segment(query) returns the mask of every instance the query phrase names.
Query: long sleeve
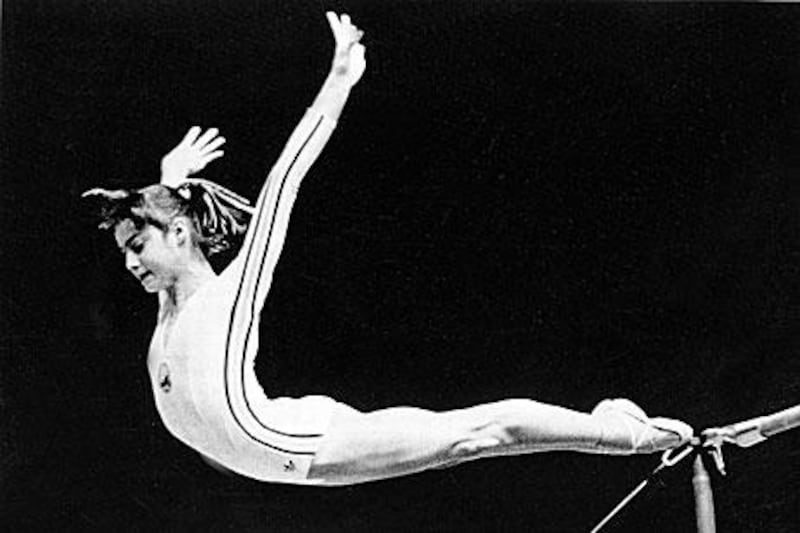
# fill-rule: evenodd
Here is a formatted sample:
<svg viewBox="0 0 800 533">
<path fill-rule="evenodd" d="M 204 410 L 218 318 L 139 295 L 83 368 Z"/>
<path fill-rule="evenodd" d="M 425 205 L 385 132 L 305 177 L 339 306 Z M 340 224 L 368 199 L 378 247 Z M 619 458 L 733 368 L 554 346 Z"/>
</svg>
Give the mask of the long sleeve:
<svg viewBox="0 0 800 533">
<path fill-rule="evenodd" d="M 321 113 L 309 108 L 295 130 L 270 173 L 258 199 L 244 243 L 237 260 L 241 261 L 241 279 L 238 300 L 248 301 L 256 313 L 262 308 L 271 284 L 273 273 L 281 253 L 286 238 L 291 212 L 302 180 L 323 149 L 337 123 Z M 241 306 L 242 302 L 237 302 L 236 307 Z"/>
</svg>

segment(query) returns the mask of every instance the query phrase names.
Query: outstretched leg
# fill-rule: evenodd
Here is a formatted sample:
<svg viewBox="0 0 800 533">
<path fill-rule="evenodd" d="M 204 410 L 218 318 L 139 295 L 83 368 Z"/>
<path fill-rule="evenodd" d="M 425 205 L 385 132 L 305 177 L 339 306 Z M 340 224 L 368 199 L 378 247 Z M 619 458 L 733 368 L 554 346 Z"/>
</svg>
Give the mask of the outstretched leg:
<svg viewBox="0 0 800 533">
<path fill-rule="evenodd" d="M 692 429 L 684 423 L 667 419 L 650 419 L 634 404 L 626 400 L 608 400 L 602 403 L 590 414 L 530 400 L 515 399 L 440 413 L 415 408 L 401 407 L 363 413 L 343 405 L 337 412 L 309 471 L 309 481 L 330 485 L 355 483 L 409 474 L 431 468 L 444 467 L 479 458 L 502 455 L 514 455 L 555 450 L 616 454 L 647 453 L 679 445 L 691 437 Z"/>
</svg>

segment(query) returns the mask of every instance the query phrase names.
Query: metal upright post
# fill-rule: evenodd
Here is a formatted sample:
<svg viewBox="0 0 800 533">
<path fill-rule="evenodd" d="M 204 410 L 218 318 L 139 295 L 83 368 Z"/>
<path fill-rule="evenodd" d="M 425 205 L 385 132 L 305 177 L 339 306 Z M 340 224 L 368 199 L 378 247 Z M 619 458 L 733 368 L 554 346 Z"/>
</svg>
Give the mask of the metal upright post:
<svg viewBox="0 0 800 533">
<path fill-rule="evenodd" d="M 714 533 L 716 532 L 713 496 L 709 474 L 704 464 L 702 452 L 698 452 L 695 456 L 693 466 L 693 481 L 695 504 L 697 529 L 698 533 Z"/>
</svg>

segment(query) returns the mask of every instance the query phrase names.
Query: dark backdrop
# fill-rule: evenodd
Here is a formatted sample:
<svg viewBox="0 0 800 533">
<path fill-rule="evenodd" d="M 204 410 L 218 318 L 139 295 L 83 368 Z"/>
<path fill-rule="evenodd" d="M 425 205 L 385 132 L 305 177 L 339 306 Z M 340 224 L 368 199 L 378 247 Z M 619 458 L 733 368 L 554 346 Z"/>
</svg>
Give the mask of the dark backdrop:
<svg viewBox="0 0 800 533">
<path fill-rule="evenodd" d="M 194 124 L 219 127 L 227 138 L 226 156 L 204 174 L 254 198 L 266 173 L 327 72 L 332 45 L 323 11 L 348 11 L 364 30 L 369 65 L 330 143 L 304 183 L 263 320 L 259 375 L 271 395 L 326 394 L 365 410 L 407 403 L 441 410 L 508 397 L 530 397 L 588 411 L 602 397 L 629 396 L 653 414 L 679 416 L 700 429 L 800 404 L 800 208 L 798 196 L 800 121 L 800 7 L 793 5 L 642 4 L 537 4 L 502 1 L 337 2 L 301 1 L 19 1 L 4 2 L 2 65 L 2 388 L 0 392 L 0 515 L 7 530 L 61 530 L 480 531 L 587 531 L 658 462 L 657 457 L 612 458 L 555 453 L 479 462 L 453 469 L 350 488 L 313 489 L 264 484 L 217 474 L 165 431 L 154 409 L 144 359 L 157 303 L 141 293 L 108 236 L 97 232 L 78 195 L 91 186 L 140 186 L 158 180 L 158 160 Z M 714 477 L 720 531 L 795 531 L 800 518 L 799 430 L 747 450 L 730 449 L 728 478 Z M 694 522 L 688 461 L 638 498 L 609 531 L 691 531 Z"/>
</svg>

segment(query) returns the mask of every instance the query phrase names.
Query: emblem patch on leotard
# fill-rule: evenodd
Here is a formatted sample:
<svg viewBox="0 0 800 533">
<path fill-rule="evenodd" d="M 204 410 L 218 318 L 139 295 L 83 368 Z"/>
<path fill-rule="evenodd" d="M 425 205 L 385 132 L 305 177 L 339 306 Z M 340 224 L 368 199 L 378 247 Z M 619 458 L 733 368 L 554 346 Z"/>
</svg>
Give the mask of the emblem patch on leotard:
<svg viewBox="0 0 800 533">
<path fill-rule="evenodd" d="M 169 392 L 171 389 L 171 381 L 169 373 L 169 369 L 166 363 L 162 363 L 159 367 L 158 381 L 159 385 L 164 392 Z"/>
</svg>

